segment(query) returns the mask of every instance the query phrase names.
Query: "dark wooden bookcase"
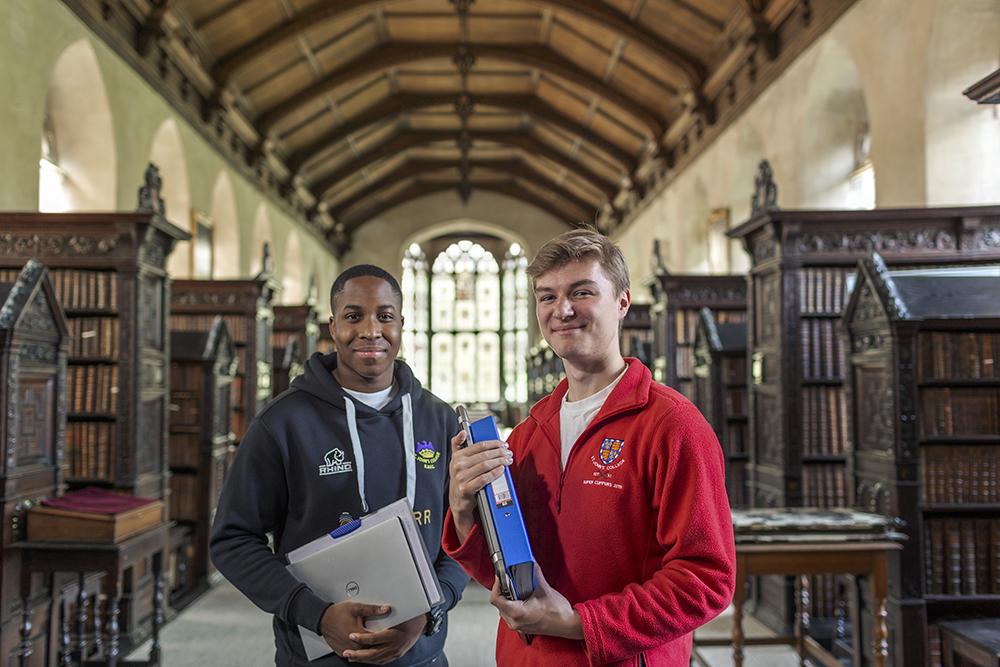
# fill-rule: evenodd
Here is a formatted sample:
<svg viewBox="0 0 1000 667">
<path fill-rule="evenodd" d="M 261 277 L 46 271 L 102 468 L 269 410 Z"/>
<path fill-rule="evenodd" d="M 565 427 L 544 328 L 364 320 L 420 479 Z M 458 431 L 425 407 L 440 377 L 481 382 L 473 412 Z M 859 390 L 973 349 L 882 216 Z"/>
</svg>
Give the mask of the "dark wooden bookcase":
<svg viewBox="0 0 1000 667">
<path fill-rule="evenodd" d="M 310 303 L 300 305 L 288 306 L 273 306 L 274 322 L 271 336 L 274 397 L 287 389 L 292 379 L 303 372 L 303 364 L 318 348 L 320 337 L 319 311 Z"/>
<path fill-rule="evenodd" d="M 321 324 L 328 324 L 319 320 L 319 312 L 314 305 L 308 303 L 300 305 L 279 305 L 273 307 L 274 317 L 271 339 L 271 346 L 275 348 L 285 346 L 289 338 L 296 337 L 299 342 L 299 350 L 304 360 L 310 357 L 318 348 Z"/>
<path fill-rule="evenodd" d="M 170 324 L 173 331 L 209 331 L 217 315 L 221 315 L 225 321 L 236 351 L 238 367 L 232 386 L 232 402 L 233 410 L 232 427 L 237 447 L 247 426 L 272 396 L 272 364 L 271 332 L 274 316 L 271 303 L 280 285 L 266 274 L 253 279 L 241 280 L 181 280 L 174 283 L 172 294 L 172 313 Z"/>
<path fill-rule="evenodd" d="M 712 310 L 704 306 L 701 310 L 694 341 L 694 392 L 693 401 L 713 428 L 725 453 L 727 488 L 731 507 L 749 507 L 746 469 L 749 458 L 746 448 L 748 419 L 746 338 L 747 330 L 745 322 L 716 323 Z"/>
<path fill-rule="evenodd" d="M 547 344 L 536 346 L 529 350 L 527 362 L 529 404 L 533 404 L 553 391 L 558 384 L 565 376 L 565 372 L 562 359 L 558 357 Z"/>
<path fill-rule="evenodd" d="M 304 361 L 298 337 L 292 336 L 287 338 L 284 345 L 272 347 L 272 366 L 273 376 L 272 380 L 274 396 L 278 395 L 289 388 L 292 380 L 304 372 Z"/>
<path fill-rule="evenodd" d="M 166 221 L 159 212 L 127 213 L 0 213 L 0 268 L 18 269 L 35 257 L 48 267 L 55 294 L 64 309 L 71 338 L 66 386 L 66 482 L 72 488 L 95 485 L 131 492 L 137 496 L 166 499 L 166 490 L 169 351 L 170 281 L 166 273 L 166 259 L 178 241 L 190 239 L 190 235 Z"/>
<path fill-rule="evenodd" d="M 1000 207 L 966 207 L 962 208 L 811 211 L 763 209 L 728 234 L 742 241 L 752 260 L 748 298 L 748 356 L 750 364 L 748 473 L 752 507 L 845 506 L 850 502 L 851 486 L 846 477 L 848 415 L 843 386 L 845 350 L 837 328 L 852 287 L 858 261 L 875 250 L 892 266 L 921 266 L 979 264 L 1000 260 Z M 790 621 L 792 588 L 762 577 L 757 617 L 778 630 Z M 823 625 L 818 619 L 834 619 L 843 596 L 825 576 L 822 583 L 815 583 L 811 612 L 817 629 Z"/>
<path fill-rule="evenodd" d="M 632 303 L 622 324 L 621 345 L 622 355 L 626 357 L 634 357 L 638 359 L 651 369 L 652 367 L 653 330 L 649 304 L 638 304 Z"/>
<path fill-rule="evenodd" d="M 171 491 L 171 515 L 177 523 L 177 529 L 188 533 L 179 541 L 180 553 L 172 552 L 176 569 L 173 577 L 172 604 L 175 609 L 182 607 L 207 587 L 209 575 L 213 570 L 208 553 L 208 540 L 219 496 L 226 476 L 229 455 L 235 436 L 232 430 L 231 388 L 238 363 L 236 352 L 225 321 L 218 315 L 208 332 L 176 331 L 172 333 L 170 447 Z"/>
<path fill-rule="evenodd" d="M 694 339 L 701 308 L 706 307 L 711 309 L 718 324 L 746 322 L 746 277 L 733 275 L 676 275 L 661 273 L 654 276 L 648 283 L 655 301 L 650 309 L 653 331 L 653 374 L 655 380 L 672 388 L 691 398 L 694 392 Z"/>
<path fill-rule="evenodd" d="M 0 655 L 12 656 L 16 648 L 24 649 L 19 631 L 24 618 L 28 617 L 36 632 L 26 640 L 32 651 L 44 654 L 52 616 L 55 609 L 50 587 L 39 582 L 34 586 L 25 609 L 19 594 L 20 562 L 18 553 L 7 548 L 11 542 L 24 538 L 25 509 L 42 499 L 62 493 L 65 488 L 66 377 L 69 336 L 66 320 L 47 268 L 31 259 L 22 269 L 0 269 L 0 371 L 4 380 L 0 385 L 0 428 L 7 444 L 0 462 L 0 482 L 5 530 L 0 535 L 0 570 L 4 584 L 0 589 Z"/>
<path fill-rule="evenodd" d="M 900 557 L 896 593 L 889 601 L 888 618 L 894 653 L 904 665 L 925 665 L 931 662 L 928 628 L 940 620 L 996 616 L 1000 605 L 1000 502 L 996 486 L 997 464 L 1000 453 L 1000 279 L 994 266 L 991 276 L 955 275 L 955 270 L 891 271 L 878 254 L 860 261 L 856 285 L 842 320 L 849 346 L 845 391 L 852 428 L 848 430 L 848 464 L 858 505 L 900 519 L 899 530 L 908 536 Z"/>
</svg>

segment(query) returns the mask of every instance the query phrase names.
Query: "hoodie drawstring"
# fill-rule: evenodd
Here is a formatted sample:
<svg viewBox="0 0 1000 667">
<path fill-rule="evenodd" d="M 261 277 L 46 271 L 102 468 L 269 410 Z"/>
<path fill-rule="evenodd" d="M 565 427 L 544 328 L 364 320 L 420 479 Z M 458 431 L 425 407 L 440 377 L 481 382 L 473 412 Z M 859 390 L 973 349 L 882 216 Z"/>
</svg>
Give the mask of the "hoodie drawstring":
<svg viewBox="0 0 1000 667">
<path fill-rule="evenodd" d="M 403 394 L 402 399 L 403 437 L 404 455 L 406 462 L 406 497 L 412 509 L 415 499 L 416 465 L 413 426 L 412 400 L 410 394 Z M 356 407 L 350 398 L 345 395 L 345 408 L 355 461 L 357 466 L 357 475 L 360 499 L 364 513 L 369 512 L 365 490 L 365 460 L 358 433 L 356 415 Z"/>
<path fill-rule="evenodd" d="M 406 465 L 406 494 L 411 510 L 414 508 L 415 496 L 416 468 L 414 435 L 413 430 L 413 416 L 411 394 L 403 394 L 402 399 L 403 436 Z"/>
</svg>

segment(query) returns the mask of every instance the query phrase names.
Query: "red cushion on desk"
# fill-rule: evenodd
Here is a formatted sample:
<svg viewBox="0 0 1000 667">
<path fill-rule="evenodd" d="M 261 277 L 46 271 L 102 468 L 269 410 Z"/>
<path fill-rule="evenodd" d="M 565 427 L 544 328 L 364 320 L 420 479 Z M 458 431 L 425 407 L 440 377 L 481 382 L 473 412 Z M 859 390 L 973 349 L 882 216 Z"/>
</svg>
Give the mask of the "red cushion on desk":
<svg viewBox="0 0 1000 667">
<path fill-rule="evenodd" d="M 154 499 L 144 498 L 121 494 L 108 490 L 95 487 L 87 487 L 80 490 L 67 493 L 61 496 L 51 498 L 40 501 L 43 506 L 69 510 L 107 514 L 115 514 L 154 502 Z"/>
</svg>

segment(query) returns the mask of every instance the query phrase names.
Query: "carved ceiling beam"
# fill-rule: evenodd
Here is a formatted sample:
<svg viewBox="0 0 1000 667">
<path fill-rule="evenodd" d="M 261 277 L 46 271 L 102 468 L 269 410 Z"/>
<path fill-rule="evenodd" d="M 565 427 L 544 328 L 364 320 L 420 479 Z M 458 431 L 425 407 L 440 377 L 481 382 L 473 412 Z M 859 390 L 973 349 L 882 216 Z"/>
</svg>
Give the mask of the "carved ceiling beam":
<svg viewBox="0 0 1000 667">
<path fill-rule="evenodd" d="M 216 92 L 214 96 L 217 100 L 238 71 L 309 31 L 340 18 L 346 14 L 389 4 L 390 0 L 337 0 L 329 2 L 321 2 L 298 14 L 296 18 L 270 30 L 242 48 L 226 54 L 219 59 L 212 70 L 212 77 L 216 83 Z M 651 31 L 631 21 L 628 16 L 597 0 L 540 0 L 539 5 L 562 8 L 592 21 L 660 58 L 674 69 L 692 89 L 700 89 L 707 75 L 707 66 L 692 55 Z"/>
<path fill-rule="evenodd" d="M 350 135 L 403 113 L 429 107 L 446 105 L 455 102 L 462 93 L 440 93 L 436 94 L 402 94 L 391 97 L 365 111 L 349 121 L 310 143 L 308 147 L 293 152 L 286 161 L 286 166 L 293 176 L 316 157 L 330 150 Z M 577 123 L 554 107 L 536 97 L 528 95 L 493 95 L 477 95 L 471 98 L 474 106 L 490 106 L 527 115 L 550 124 L 580 138 L 618 164 L 629 174 L 638 166 L 634 155 L 590 129 Z"/>
<path fill-rule="evenodd" d="M 562 207 L 526 188 L 513 179 L 469 183 L 471 190 L 490 191 L 509 196 L 534 206 L 565 222 L 572 227 L 579 227 L 579 221 L 587 220 L 592 213 L 586 210 L 575 210 L 570 204 Z M 461 187 L 461 180 L 457 179 L 453 182 L 415 182 L 390 198 L 361 211 L 345 225 L 345 229 L 352 232 L 366 222 L 386 211 L 419 197 L 438 192 L 453 190 L 458 191 Z"/>
<path fill-rule="evenodd" d="M 330 215 L 339 220 L 355 206 L 393 185 L 414 176 L 459 167 L 456 162 L 449 160 L 416 160 L 404 164 L 365 188 L 329 208 Z M 498 171 L 536 183 L 543 184 L 545 189 L 555 193 L 581 210 L 596 210 L 600 202 L 587 202 L 564 187 L 559 185 L 546 175 L 523 160 L 470 160 L 467 165 L 471 169 Z"/>
<path fill-rule="evenodd" d="M 328 192 L 347 178 L 375 161 L 392 156 L 411 148 L 446 141 L 454 141 L 459 137 L 459 133 L 434 131 L 408 132 L 398 134 L 370 151 L 345 164 L 316 182 L 310 188 L 317 200 L 325 199 Z M 468 137 L 474 141 L 486 141 L 519 148 L 537 157 L 541 157 L 561 166 L 573 173 L 587 184 L 612 199 L 617 192 L 617 186 L 566 156 L 559 153 L 537 139 L 521 132 L 469 132 Z"/>
<path fill-rule="evenodd" d="M 150 0 L 150 9 L 143 23 L 139 28 L 136 35 L 136 49 L 139 54 L 144 57 L 148 55 L 153 44 L 163 35 L 162 22 L 166 14 L 174 0 Z"/>
<path fill-rule="evenodd" d="M 281 103 L 261 113 L 256 120 L 255 129 L 263 140 L 273 128 L 291 113 L 357 78 L 405 64 L 435 58 L 452 57 L 462 46 L 480 63 L 484 58 L 517 63 L 546 72 L 580 86 L 615 105 L 640 122 L 659 143 L 666 127 L 657 112 L 640 104 L 625 94 L 607 84 L 598 77 L 558 54 L 544 47 L 525 46 L 398 43 L 377 48 L 363 54 Z"/>
<path fill-rule="evenodd" d="M 762 46 L 770 59 L 774 60 L 778 56 L 780 45 L 778 33 L 770 24 L 765 16 L 766 0 L 738 0 L 739 5 L 744 9 L 752 23 L 754 31 L 754 40 Z"/>
</svg>

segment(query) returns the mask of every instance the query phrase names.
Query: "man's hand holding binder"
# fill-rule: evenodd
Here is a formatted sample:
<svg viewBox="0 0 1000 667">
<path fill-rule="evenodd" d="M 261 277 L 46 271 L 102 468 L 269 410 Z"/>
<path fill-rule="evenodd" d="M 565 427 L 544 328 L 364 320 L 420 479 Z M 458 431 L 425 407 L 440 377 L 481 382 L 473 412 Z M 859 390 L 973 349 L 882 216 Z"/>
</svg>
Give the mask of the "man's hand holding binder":
<svg viewBox="0 0 1000 667">
<path fill-rule="evenodd" d="M 579 640 L 584 638 L 580 617 L 566 598 L 548 584 L 538 564 L 531 561 L 532 587 L 505 586 L 501 572 L 509 563 L 495 556 L 496 545 L 491 543 L 491 529 L 486 521 L 483 526 L 497 575 L 491 596 L 491 603 L 497 608 L 508 627 L 518 632 L 526 643 L 530 643 L 532 635 L 540 634 Z M 505 443 L 499 440 L 498 434 L 491 439 L 471 437 L 464 427 L 468 420 L 463 421 L 464 407 L 459 406 L 457 410 L 464 429 L 453 440 L 453 455 L 449 501 L 457 537 L 462 542 L 466 541 L 476 521 L 477 509 L 481 519 L 485 513 L 483 507 L 488 505 L 490 497 L 484 494 L 494 493 L 492 485 L 506 476 L 512 489 L 506 467 L 512 464 L 513 458 Z M 523 584 L 526 574 L 523 569 L 516 576 Z M 511 595 L 512 587 L 518 594 Z"/>
</svg>

